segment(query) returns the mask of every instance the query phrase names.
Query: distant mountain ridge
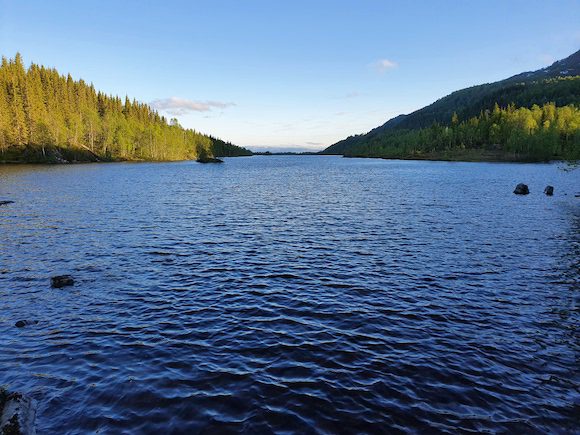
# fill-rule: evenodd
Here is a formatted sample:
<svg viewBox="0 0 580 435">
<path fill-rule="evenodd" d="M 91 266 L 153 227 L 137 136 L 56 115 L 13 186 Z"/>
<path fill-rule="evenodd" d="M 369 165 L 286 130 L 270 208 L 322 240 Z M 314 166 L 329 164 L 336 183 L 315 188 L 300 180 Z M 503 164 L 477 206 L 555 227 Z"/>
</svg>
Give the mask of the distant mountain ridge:
<svg viewBox="0 0 580 435">
<path fill-rule="evenodd" d="M 505 107 L 509 104 L 514 104 L 518 107 L 528 107 L 554 102 L 557 106 L 576 105 L 580 104 L 580 81 L 573 78 L 580 78 L 580 50 L 566 58 L 555 62 L 550 66 L 534 71 L 521 73 L 497 82 L 474 86 L 453 92 L 429 105 L 406 115 L 400 115 L 389 120 L 382 125 L 362 135 L 351 136 L 332 145 L 321 152 L 323 154 L 344 154 L 362 142 L 366 142 L 395 130 L 416 129 L 429 127 L 434 123 L 449 124 L 454 113 L 461 119 L 465 119 L 475 116 L 486 110 L 492 110 L 497 103 L 500 107 Z"/>
<path fill-rule="evenodd" d="M 576 52 L 564 59 L 556 61 L 549 66 L 535 71 L 520 73 L 505 80 L 507 81 L 521 81 L 538 80 L 557 77 L 576 76 L 580 75 L 580 50 L 576 51 Z"/>
</svg>

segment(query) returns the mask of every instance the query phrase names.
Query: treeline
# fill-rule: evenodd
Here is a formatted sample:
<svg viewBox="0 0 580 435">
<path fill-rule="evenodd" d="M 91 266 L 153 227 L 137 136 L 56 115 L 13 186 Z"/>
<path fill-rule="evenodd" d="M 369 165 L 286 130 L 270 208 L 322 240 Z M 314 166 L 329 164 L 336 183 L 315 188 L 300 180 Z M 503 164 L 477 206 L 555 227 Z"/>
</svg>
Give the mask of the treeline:
<svg viewBox="0 0 580 435">
<path fill-rule="evenodd" d="M 82 80 L 74 81 L 71 76 L 60 75 L 56 70 L 33 64 L 28 68 L 24 67 L 21 55 L 17 54 L 13 60 L 3 57 L 0 67 L 0 161 L 30 161 L 143 160 L 179 160 L 194 159 L 199 155 L 214 155 L 214 141 L 219 151 L 227 150 L 230 145 L 190 129 L 182 128 L 175 118 L 169 122 L 149 106 L 128 98 L 123 99 L 96 91 L 92 84 L 88 84 Z M 240 147 L 235 147 L 230 152 L 234 154 Z"/>
<path fill-rule="evenodd" d="M 478 115 L 483 111 L 492 109 L 496 103 L 501 107 L 506 107 L 510 104 L 520 107 L 531 108 L 534 104 L 541 105 L 552 102 L 558 107 L 580 103 L 580 76 L 572 76 L 568 77 L 554 77 L 541 80 L 525 81 L 513 81 L 509 79 L 499 82 L 471 87 L 457 91 L 411 114 L 404 117 L 394 127 L 401 129 L 411 129 L 429 127 L 435 122 L 447 124 L 454 112 L 461 119 L 467 119 Z"/>
<path fill-rule="evenodd" d="M 457 114 L 453 114 L 448 124 L 433 123 L 430 127 L 410 130 L 392 130 L 370 138 L 363 135 L 348 138 L 349 146 L 345 156 L 357 156 L 395 158 L 413 158 L 469 155 L 469 151 L 485 152 L 488 157 L 495 155 L 498 159 L 539 161 L 556 159 L 575 160 L 580 159 L 580 109 L 574 105 L 558 107 L 553 103 L 547 103 L 541 106 L 534 105 L 530 108 L 520 107 L 510 104 L 502 108 L 497 103 L 493 109 L 483 111 L 477 116 L 461 120 Z M 471 153 L 476 160 L 478 153 Z"/>
<path fill-rule="evenodd" d="M 250 156 L 254 154 L 251 151 L 245 148 L 231 144 L 230 142 L 226 142 L 220 139 L 210 136 L 210 140 L 212 141 L 212 149 L 214 157 L 229 157 L 246 156 Z"/>
</svg>

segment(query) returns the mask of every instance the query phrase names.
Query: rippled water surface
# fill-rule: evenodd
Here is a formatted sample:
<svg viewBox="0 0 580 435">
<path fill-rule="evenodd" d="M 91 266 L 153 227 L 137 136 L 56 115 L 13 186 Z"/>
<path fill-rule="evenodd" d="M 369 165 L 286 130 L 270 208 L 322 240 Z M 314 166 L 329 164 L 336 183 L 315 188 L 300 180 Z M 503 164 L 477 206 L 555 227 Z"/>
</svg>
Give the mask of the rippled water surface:
<svg viewBox="0 0 580 435">
<path fill-rule="evenodd" d="M 37 426 L 40 433 L 229 433 L 337 433 L 497 431 L 516 433 L 575 432 L 579 429 L 580 401 L 579 359 L 580 215 L 580 170 L 568 174 L 554 165 L 531 165 L 386 161 L 311 156 L 230 158 L 222 166 L 181 163 L 0 167 L 0 200 L 16 201 L 0 208 L 0 385 L 31 394 L 39 403 Z M 75 287 L 50 289 L 49 277 L 66 273 L 76 277 Z M 518 181 L 528 183 L 532 194 L 518 197 L 511 192 Z M 555 185 L 554 198 L 541 194 L 546 184 Z M 39 321 L 23 328 L 14 327 L 17 320 Z"/>
</svg>

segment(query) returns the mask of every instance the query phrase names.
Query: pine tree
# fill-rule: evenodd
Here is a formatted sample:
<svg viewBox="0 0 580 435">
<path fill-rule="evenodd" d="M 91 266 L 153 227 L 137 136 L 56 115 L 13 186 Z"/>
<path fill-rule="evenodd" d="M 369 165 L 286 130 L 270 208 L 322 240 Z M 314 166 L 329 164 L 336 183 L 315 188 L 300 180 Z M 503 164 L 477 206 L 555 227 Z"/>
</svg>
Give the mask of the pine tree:
<svg viewBox="0 0 580 435">
<path fill-rule="evenodd" d="M 0 72 L 0 160 L 5 152 L 9 143 L 9 139 L 7 133 L 10 127 L 11 118 L 10 115 L 10 110 L 6 85 L 6 79 L 5 79 L 8 61 L 5 57 L 2 57 Z"/>
<path fill-rule="evenodd" d="M 14 61 L 8 63 L 7 91 L 11 114 L 11 118 L 8 132 L 9 140 L 16 145 L 23 145 L 27 143 L 29 130 L 28 128 L 26 111 L 25 106 L 25 72 L 21 55 L 17 52 Z"/>
</svg>

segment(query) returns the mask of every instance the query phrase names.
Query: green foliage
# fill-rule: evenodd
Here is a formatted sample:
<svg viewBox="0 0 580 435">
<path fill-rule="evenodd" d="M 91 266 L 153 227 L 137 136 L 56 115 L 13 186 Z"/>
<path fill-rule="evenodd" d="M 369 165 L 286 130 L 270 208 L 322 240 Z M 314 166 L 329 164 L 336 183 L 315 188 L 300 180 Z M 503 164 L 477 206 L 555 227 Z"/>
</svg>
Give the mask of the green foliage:
<svg viewBox="0 0 580 435">
<path fill-rule="evenodd" d="M 408 130 L 395 129 L 372 136 L 358 136 L 349 138 L 348 148 L 345 152 L 345 156 L 360 156 L 394 158 L 435 158 L 459 156 L 472 156 L 465 159 L 494 159 L 542 161 L 559 159 L 572 160 L 580 159 L 580 109 L 571 104 L 559 108 L 553 103 L 547 103 L 542 106 L 534 105 L 530 108 L 521 107 L 517 108 L 512 104 L 502 108 L 496 103 L 492 110 L 486 110 L 476 116 L 465 119 L 460 122 L 458 117 L 452 115 L 448 125 L 433 123 L 430 127 Z M 478 149 L 479 153 L 467 152 Z"/>
<path fill-rule="evenodd" d="M 219 157 L 250 156 L 254 154 L 247 149 L 239 146 L 234 145 L 229 142 L 224 141 L 210 136 L 213 144 L 212 149 L 214 156 Z"/>
<path fill-rule="evenodd" d="M 237 155 L 248 151 L 192 130 L 183 128 L 174 119 L 170 123 L 147 105 L 125 97 L 124 101 L 119 97 L 106 95 L 82 80 L 74 81 L 70 75 L 65 77 L 55 70 L 33 64 L 26 70 L 21 57 L 18 53 L 14 59 L 3 58 L 0 67 L 0 161 L 13 161 L 104 160 L 184 160 L 197 158 L 200 153 L 211 156 L 217 151 L 231 155 Z"/>
<path fill-rule="evenodd" d="M 520 107 L 531 108 L 534 104 L 539 105 L 552 102 L 559 106 L 580 103 L 580 76 L 572 77 L 558 77 L 542 80 L 523 82 L 514 82 L 510 80 L 476 86 L 454 92 L 430 105 L 404 117 L 394 128 L 405 129 L 410 129 L 427 127 L 435 122 L 448 124 L 454 112 L 462 119 L 479 115 L 482 111 L 492 110 L 495 104 L 504 107 L 510 104 Z"/>
</svg>

